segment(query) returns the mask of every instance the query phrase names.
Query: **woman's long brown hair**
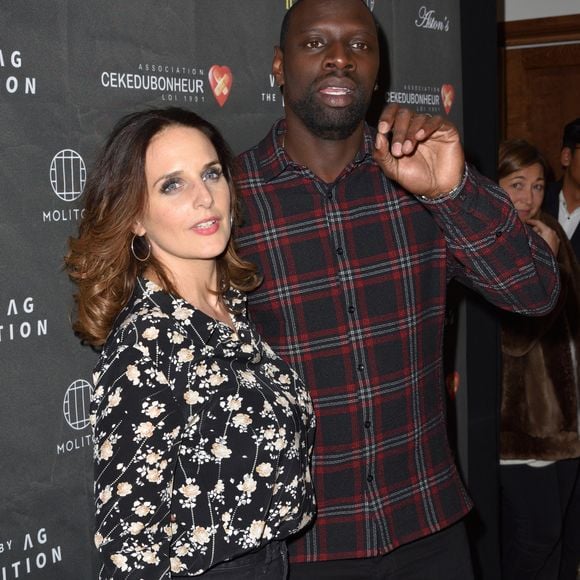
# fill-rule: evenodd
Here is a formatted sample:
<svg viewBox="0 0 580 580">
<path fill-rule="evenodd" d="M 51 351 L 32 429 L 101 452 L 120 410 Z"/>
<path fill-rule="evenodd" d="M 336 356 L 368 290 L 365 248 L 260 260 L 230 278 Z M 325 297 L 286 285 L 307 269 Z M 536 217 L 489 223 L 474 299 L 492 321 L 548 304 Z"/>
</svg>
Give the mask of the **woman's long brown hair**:
<svg viewBox="0 0 580 580">
<path fill-rule="evenodd" d="M 193 112 L 178 108 L 144 110 L 125 116 L 115 126 L 88 177 L 84 190 L 85 205 L 77 237 L 69 237 L 69 250 L 65 257 L 65 266 L 72 281 L 77 285 L 78 291 L 75 295 L 76 311 L 73 329 L 84 342 L 96 347 L 103 346 L 117 316 L 132 295 L 137 278 L 146 268 L 154 273 L 165 290 L 176 294 L 170 275 L 152 255 L 145 261 L 137 260 L 131 250 L 132 242 L 137 256 L 144 257 L 150 252 L 140 238 L 134 238 L 133 227 L 146 208 L 147 194 L 145 175 L 145 155 L 152 138 L 165 128 L 174 125 L 195 128 L 208 137 L 215 149 L 230 187 L 234 224 L 239 214 L 238 201 L 232 179 L 233 154 L 216 127 Z M 217 259 L 218 275 L 218 293 L 222 302 L 224 293 L 230 285 L 242 291 L 251 291 L 261 282 L 254 265 L 241 259 L 236 252 L 232 236 L 223 254 Z"/>
</svg>

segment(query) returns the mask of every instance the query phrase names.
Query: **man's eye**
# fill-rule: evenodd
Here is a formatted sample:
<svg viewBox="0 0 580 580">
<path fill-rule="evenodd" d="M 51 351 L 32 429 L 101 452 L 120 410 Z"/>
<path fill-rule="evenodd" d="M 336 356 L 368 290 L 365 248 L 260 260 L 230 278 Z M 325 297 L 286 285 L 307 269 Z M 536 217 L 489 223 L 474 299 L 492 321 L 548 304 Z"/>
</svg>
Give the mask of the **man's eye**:
<svg viewBox="0 0 580 580">
<path fill-rule="evenodd" d="M 307 41 L 306 46 L 309 48 L 319 48 L 322 46 L 322 42 L 319 40 L 312 40 L 308 42 Z"/>
<path fill-rule="evenodd" d="M 367 50 L 368 48 L 368 44 L 362 41 L 357 41 L 352 44 L 353 48 L 360 50 Z"/>
</svg>

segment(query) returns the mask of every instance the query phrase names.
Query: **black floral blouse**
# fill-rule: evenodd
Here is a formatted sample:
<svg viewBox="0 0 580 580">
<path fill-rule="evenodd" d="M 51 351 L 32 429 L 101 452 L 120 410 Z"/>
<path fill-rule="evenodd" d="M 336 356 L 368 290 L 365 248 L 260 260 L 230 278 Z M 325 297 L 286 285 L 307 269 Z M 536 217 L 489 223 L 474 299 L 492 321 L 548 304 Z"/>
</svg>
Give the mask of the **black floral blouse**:
<svg viewBox="0 0 580 580">
<path fill-rule="evenodd" d="M 95 369 L 91 418 L 94 426 L 95 452 L 96 545 L 102 556 L 101 579 L 160 579 L 201 574 L 210 567 L 275 540 L 283 540 L 306 526 L 314 518 L 315 504 L 309 466 L 315 423 L 311 399 L 297 375 L 262 341 L 245 316 L 245 296 L 231 289 L 226 300 L 237 314 L 232 315 L 235 332 L 225 324 L 212 319 L 183 300 L 170 295 L 149 281 L 139 279 L 132 299 L 119 318 Z"/>
</svg>

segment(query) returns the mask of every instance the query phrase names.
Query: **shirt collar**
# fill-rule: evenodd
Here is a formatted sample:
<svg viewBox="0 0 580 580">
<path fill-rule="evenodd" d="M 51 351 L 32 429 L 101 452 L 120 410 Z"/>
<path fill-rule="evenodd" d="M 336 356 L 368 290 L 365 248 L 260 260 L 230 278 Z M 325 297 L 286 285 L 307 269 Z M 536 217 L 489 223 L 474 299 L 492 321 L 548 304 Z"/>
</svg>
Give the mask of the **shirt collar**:
<svg viewBox="0 0 580 580">
<path fill-rule="evenodd" d="M 267 182 L 277 177 L 288 169 L 294 168 L 299 169 L 300 167 L 291 160 L 287 154 L 283 146 L 284 136 L 286 132 L 286 120 L 283 118 L 277 121 L 272 127 L 270 133 L 257 145 L 257 156 L 261 170 L 262 175 Z M 359 149 L 351 165 L 346 170 L 350 167 L 358 165 L 366 161 L 372 160 L 376 130 L 372 129 L 366 122 L 364 128 L 363 140 Z"/>
</svg>

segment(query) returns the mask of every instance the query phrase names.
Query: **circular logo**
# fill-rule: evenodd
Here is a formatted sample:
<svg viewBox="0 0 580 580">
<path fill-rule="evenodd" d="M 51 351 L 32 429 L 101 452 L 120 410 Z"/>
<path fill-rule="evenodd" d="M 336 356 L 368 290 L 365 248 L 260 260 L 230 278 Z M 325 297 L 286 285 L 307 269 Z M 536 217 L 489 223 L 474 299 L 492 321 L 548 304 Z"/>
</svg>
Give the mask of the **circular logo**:
<svg viewBox="0 0 580 580">
<path fill-rule="evenodd" d="M 91 384 L 87 381 L 79 378 L 69 385 L 64 398 L 63 405 L 63 412 L 67 422 L 72 429 L 81 430 L 89 425 L 89 408 L 92 390 Z"/>
<path fill-rule="evenodd" d="M 58 197 L 62 200 L 68 202 L 76 200 L 82 194 L 86 179 L 86 169 L 84 161 L 78 153 L 70 149 L 65 149 L 58 152 L 52 160 L 50 168 L 50 179 L 53 190 Z"/>
</svg>

